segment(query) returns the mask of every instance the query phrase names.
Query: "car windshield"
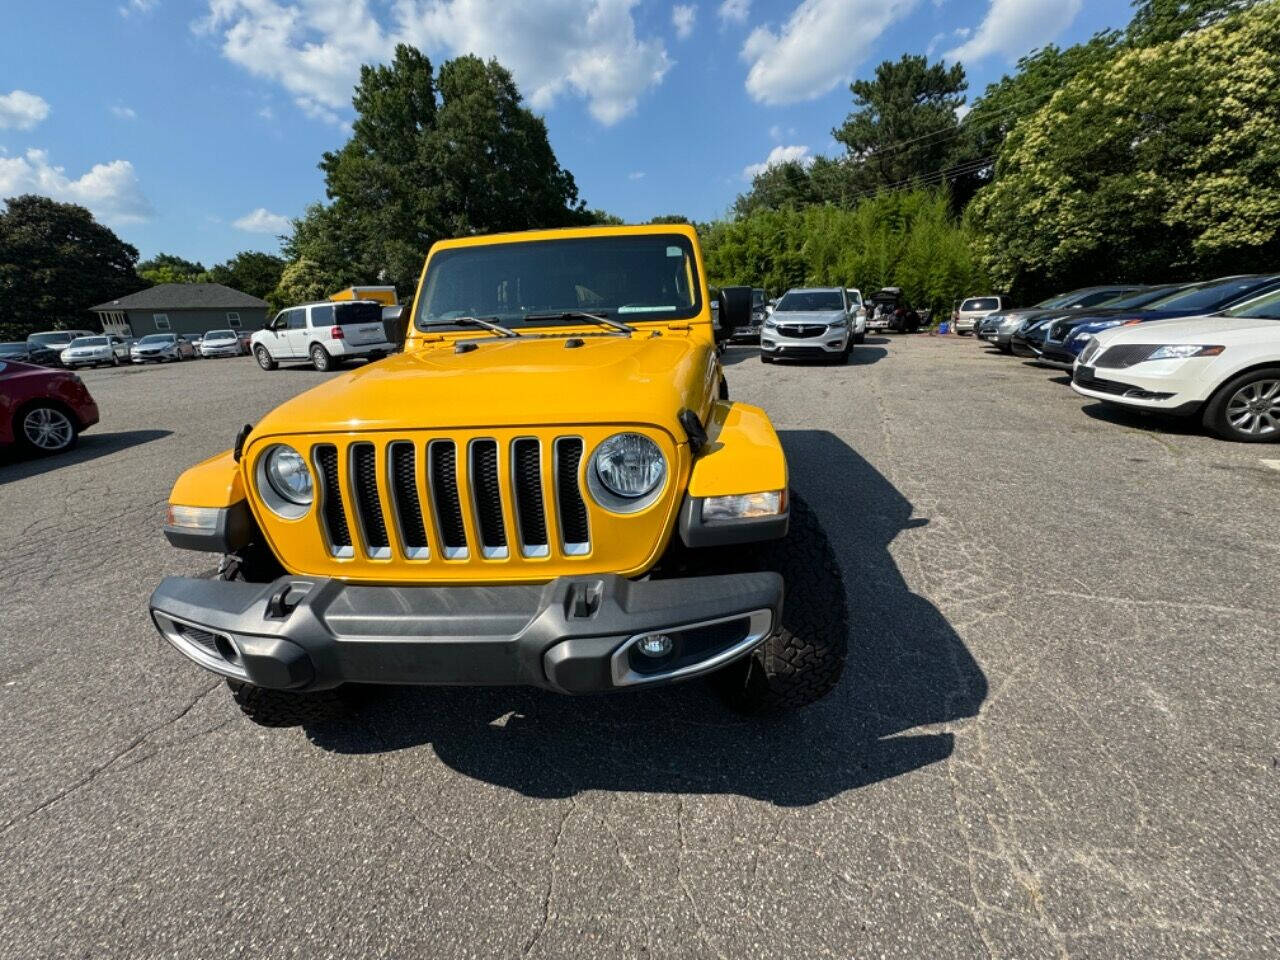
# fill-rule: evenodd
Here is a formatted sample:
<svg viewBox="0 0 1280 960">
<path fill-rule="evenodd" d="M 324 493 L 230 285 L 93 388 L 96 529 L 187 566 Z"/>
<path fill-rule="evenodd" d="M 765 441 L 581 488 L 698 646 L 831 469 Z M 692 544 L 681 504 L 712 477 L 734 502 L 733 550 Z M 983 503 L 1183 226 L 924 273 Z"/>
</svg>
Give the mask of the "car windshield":
<svg viewBox="0 0 1280 960">
<path fill-rule="evenodd" d="M 850 290 L 846 289 L 846 295 L 850 303 L 855 306 L 861 306 L 862 302 L 860 291 L 854 290 Z"/>
<path fill-rule="evenodd" d="M 51 332 L 49 333 L 43 333 L 33 334 L 28 337 L 28 343 L 38 346 L 51 347 L 68 345 L 74 338 L 72 334 L 68 332 Z"/>
<path fill-rule="evenodd" d="M 765 290 L 760 288 L 753 288 L 752 293 L 752 300 L 753 306 L 759 306 L 765 304 Z"/>
<path fill-rule="evenodd" d="M 236 338 L 236 334 L 230 330 L 217 330 L 204 333 L 204 340 L 228 340 Z"/>
<path fill-rule="evenodd" d="M 108 346 L 108 339 L 104 336 L 102 337 L 80 337 L 75 339 L 71 342 L 70 346 L 75 348 Z"/>
<path fill-rule="evenodd" d="M 843 310 L 845 305 L 840 291 L 820 290 L 809 291 L 791 291 L 784 295 L 775 308 L 777 312 L 825 312 Z"/>
<path fill-rule="evenodd" d="M 1223 311 L 1223 316 L 1238 318 L 1254 318 L 1280 320 L 1280 288 L 1264 295 Z"/>
<path fill-rule="evenodd" d="M 1173 310 L 1191 312 L 1212 312 L 1246 296 L 1251 292 L 1273 281 L 1271 277 L 1243 277 L 1230 280 L 1197 285 L 1189 289 L 1182 290 L 1148 304 L 1148 310 Z"/>
<path fill-rule="evenodd" d="M 1062 294 L 1057 296 L 1047 299 L 1035 304 L 1031 309 L 1051 309 L 1064 306 L 1072 302 L 1074 294 Z"/>
<path fill-rule="evenodd" d="M 416 308 L 415 323 L 418 329 L 454 325 L 468 317 L 485 319 L 510 328 L 562 319 L 571 323 L 573 314 L 589 313 L 629 322 L 694 318 L 702 309 L 699 273 L 690 241 L 680 234 L 646 234 L 485 243 L 442 250 L 431 257 L 422 295 Z"/>
<path fill-rule="evenodd" d="M 995 311 L 998 307 L 998 300 L 992 296 L 988 298 L 972 298 L 964 301 L 959 309 L 963 312 L 988 311 Z"/>
<path fill-rule="evenodd" d="M 1137 291 L 1115 299 L 1107 301 L 1104 306 L 1109 309 L 1132 309 L 1146 306 L 1184 288 L 1179 286 L 1165 286 Z"/>
<path fill-rule="evenodd" d="M 173 343 L 175 339 L 175 335 L 171 334 L 152 334 L 143 337 L 137 342 L 141 345 L 159 345 L 169 343 Z"/>
<path fill-rule="evenodd" d="M 12 354 L 24 352 L 29 348 L 25 342 L 5 342 L 0 344 L 0 354 Z"/>
</svg>

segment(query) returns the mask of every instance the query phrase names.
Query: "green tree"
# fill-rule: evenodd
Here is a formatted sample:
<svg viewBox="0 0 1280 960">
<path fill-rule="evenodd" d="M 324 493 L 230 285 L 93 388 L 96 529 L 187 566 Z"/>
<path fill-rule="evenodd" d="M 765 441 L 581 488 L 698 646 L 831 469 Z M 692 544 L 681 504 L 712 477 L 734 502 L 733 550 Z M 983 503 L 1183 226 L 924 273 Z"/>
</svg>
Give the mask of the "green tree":
<svg viewBox="0 0 1280 960">
<path fill-rule="evenodd" d="M 1212 25 L 1233 14 L 1253 6 L 1259 0 L 1134 0 L 1135 13 L 1126 32 L 1129 39 L 1136 47 L 1174 40 L 1188 33 Z"/>
<path fill-rule="evenodd" d="M 216 265 L 209 270 L 208 279 L 259 298 L 265 299 L 279 284 L 286 262 L 283 258 L 272 254 L 256 251 L 241 251 L 224 263 Z"/>
<path fill-rule="evenodd" d="M 804 165 L 796 160 L 771 165 L 754 175 L 749 191 L 738 196 L 732 211 L 736 217 L 747 217 L 759 211 L 797 209 L 817 201 L 809 174 Z"/>
<path fill-rule="evenodd" d="M 188 283 L 207 281 L 207 273 L 203 265 L 198 262 L 188 260 L 173 254 L 159 253 L 149 259 L 139 262 L 136 269 L 139 276 L 154 285 L 165 283 Z"/>
<path fill-rule="evenodd" d="M 298 259 L 285 266 L 278 284 L 268 295 L 267 300 L 274 312 L 293 305 L 327 299 L 329 295 L 345 285 L 345 280 L 330 273 L 325 268 L 311 260 Z"/>
<path fill-rule="evenodd" d="M 139 252 L 101 224 L 82 206 L 56 202 L 45 197 L 26 195 L 5 199 L 5 208 L 0 214 L 0 329 L 0 338 L 23 338 L 33 330 L 83 325 L 88 318 L 87 308 L 133 292 L 146 285 L 134 272 Z"/>
<path fill-rule="evenodd" d="M 1022 296 L 1106 279 L 1156 281 L 1273 268 L 1280 257 L 1280 58 L 1280 4 L 1259 4 L 1171 42 L 1123 51 L 1099 70 L 1080 74 L 1010 134 L 998 164 L 996 181 L 977 195 L 969 211 L 985 236 L 985 261 L 996 282 Z"/>
<path fill-rule="evenodd" d="M 353 99 L 356 115 L 350 140 L 338 151 L 326 153 L 321 162 L 330 204 L 314 206 L 298 221 L 283 250 L 289 259 L 305 258 L 344 282 L 388 282 L 407 296 L 416 283 L 426 251 L 437 238 L 474 233 L 591 223 L 571 175 L 560 166 L 551 148 L 544 121 L 526 108 L 510 73 L 495 62 L 467 55 L 445 63 L 436 74 L 427 58 L 413 47 L 399 45 L 389 66 L 363 66 Z"/>
<path fill-rule="evenodd" d="M 841 126 L 832 131 L 835 139 L 846 147 L 848 161 L 855 167 L 859 188 L 871 190 L 933 175 L 942 169 L 953 149 L 958 123 L 956 112 L 963 102 L 967 84 L 962 64 L 947 66 L 941 62 L 930 64 L 925 56 L 905 55 L 898 61 L 883 61 L 875 70 L 874 80 L 856 80 L 851 86 L 855 107 Z"/>
</svg>

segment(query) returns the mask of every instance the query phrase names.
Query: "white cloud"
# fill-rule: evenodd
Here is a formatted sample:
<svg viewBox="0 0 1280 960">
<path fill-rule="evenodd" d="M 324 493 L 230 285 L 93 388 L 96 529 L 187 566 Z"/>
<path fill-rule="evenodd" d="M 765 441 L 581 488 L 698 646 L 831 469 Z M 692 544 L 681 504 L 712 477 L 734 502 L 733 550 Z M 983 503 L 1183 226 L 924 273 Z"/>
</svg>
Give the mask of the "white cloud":
<svg viewBox="0 0 1280 960">
<path fill-rule="evenodd" d="M 634 171 L 628 174 L 628 179 L 632 181 L 638 181 L 646 177 L 646 173 L 643 171 Z"/>
<path fill-rule="evenodd" d="M 110 112 L 119 119 L 130 120 L 136 119 L 137 115 L 136 111 L 127 106 L 121 105 L 113 105 L 109 107 Z"/>
<path fill-rule="evenodd" d="M 22 157 L 0 157 L 0 195 L 5 197 L 28 193 L 43 195 L 62 202 L 70 202 L 85 206 L 99 219 L 109 223 L 122 224 L 141 222 L 149 218 L 154 212 L 150 202 L 143 194 L 132 164 L 124 159 L 96 165 L 77 179 L 68 178 L 63 167 L 51 165 L 45 150 L 29 149 Z"/>
<path fill-rule="evenodd" d="M 268 211 L 264 207 L 260 207 L 232 222 L 235 228 L 246 232 L 278 235 L 286 233 L 291 228 L 291 223 L 288 217 Z"/>
<path fill-rule="evenodd" d="M 683 40 L 691 36 L 694 30 L 697 10 L 696 6 L 677 4 L 672 9 L 672 22 L 678 39 Z"/>
<path fill-rule="evenodd" d="M 741 50 L 741 57 L 750 64 L 746 84 L 747 92 L 759 103 L 781 105 L 818 97 L 849 79 L 853 71 L 875 48 L 873 42 L 890 24 L 911 10 L 917 0 L 803 0 L 778 32 L 767 26 L 758 27 L 748 37 Z"/>
<path fill-rule="evenodd" d="M 512 72 L 534 109 L 548 110 L 560 95 L 573 94 L 585 100 L 592 115 L 603 124 L 613 124 L 634 110 L 640 93 L 659 82 L 672 64 L 660 39 L 638 39 L 632 9 L 639 0 L 444 0 L 394 0 L 390 5 L 362 0 L 209 0 L 209 15 L 194 25 L 197 32 L 218 34 L 224 56 L 255 75 L 281 84 L 310 117 L 341 124 L 340 111 L 348 107 L 361 64 L 387 61 L 397 42 L 408 42 L 433 55 L 471 53 L 496 58 Z M 385 24 L 373 11 L 389 9 Z"/>
<path fill-rule="evenodd" d="M 813 157 L 809 155 L 809 147 L 805 145 L 779 145 L 772 149 L 764 162 L 749 165 L 743 169 L 742 176 L 743 180 L 750 182 L 757 176 L 772 167 L 789 162 L 798 162 L 806 166 L 813 162 Z"/>
<path fill-rule="evenodd" d="M 718 15 L 723 24 L 733 23 L 741 25 L 745 23 L 750 13 L 750 0 L 723 0 L 718 9 Z"/>
<path fill-rule="evenodd" d="M 50 112 L 50 105 L 40 96 L 21 90 L 16 89 L 7 94 L 0 94 L 0 129 L 14 128 L 21 130 L 31 129 L 46 118 Z"/>
<path fill-rule="evenodd" d="M 271 122 L 275 120 L 275 113 L 270 105 L 266 105 L 257 110 L 257 115 L 262 119 L 266 121 Z"/>
<path fill-rule="evenodd" d="M 998 54 L 1012 61 L 1038 47 L 1053 40 L 1072 23 L 1082 8 L 1083 0 L 990 0 L 990 6 L 982 23 L 967 41 L 944 54 L 945 59 L 970 63 Z"/>
<path fill-rule="evenodd" d="M 128 2 L 119 6 L 118 11 L 121 16 L 126 18 L 134 14 L 146 14 L 159 5 L 159 0 L 128 0 Z"/>
</svg>

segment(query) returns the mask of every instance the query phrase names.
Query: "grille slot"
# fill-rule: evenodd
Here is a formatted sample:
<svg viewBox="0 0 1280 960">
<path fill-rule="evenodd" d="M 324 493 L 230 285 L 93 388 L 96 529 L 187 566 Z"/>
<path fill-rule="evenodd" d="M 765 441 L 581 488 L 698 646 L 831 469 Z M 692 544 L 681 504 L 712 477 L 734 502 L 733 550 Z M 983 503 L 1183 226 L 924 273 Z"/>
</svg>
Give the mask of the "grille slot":
<svg viewBox="0 0 1280 960">
<path fill-rule="evenodd" d="M 336 447 L 330 445 L 323 445 L 315 448 L 314 454 L 315 464 L 320 475 L 322 494 L 321 514 L 331 552 L 338 557 L 350 557 L 354 555 L 350 532 L 344 509 L 338 474 L 338 459 Z"/>
<path fill-rule="evenodd" d="M 1106 349 L 1094 362 L 1095 366 L 1101 368 L 1124 369 L 1144 361 L 1157 349 L 1157 345 L 1147 344 L 1120 344 Z"/>
<path fill-rule="evenodd" d="M 458 490 L 456 466 L 456 445 L 452 440 L 433 441 L 429 446 L 430 480 L 433 502 L 440 529 L 443 556 L 448 559 L 467 557 L 467 543 Z"/>
<path fill-rule="evenodd" d="M 508 556 L 506 533 L 502 510 L 502 501 L 499 477 L 497 442 L 488 438 L 472 441 L 470 448 L 470 479 L 483 555 L 487 558 L 496 559 Z"/>
<path fill-rule="evenodd" d="M 513 441 L 512 452 L 515 505 L 522 549 L 525 556 L 546 556 L 549 552 L 545 509 L 542 490 L 541 445 L 537 439 L 523 438 Z"/>
<path fill-rule="evenodd" d="M 377 457 L 372 443 L 356 443 L 350 447 L 352 479 L 361 532 L 370 556 L 376 559 L 390 558 L 390 546 L 387 529 L 378 495 L 377 472 Z"/>
<path fill-rule="evenodd" d="M 561 438 L 556 441 L 556 485 L 560 523 L 565 553 L 569 555 L 583 555 L 589 550 L 589 531 L 586 507 L 581 492 L 578 476 L 578 471 L 583 453 L 583 440 L 576 438 Z"/>
<path fill-rule="evenodd" d="M 429 554 L 427 534 L 416 477 L 416 451 L 412 443 L 396 442 L 389 446 L 391 487 L 393 508 L 398 520 L 400 535 L 409 559 L 425 559 Z"/>
</svg>

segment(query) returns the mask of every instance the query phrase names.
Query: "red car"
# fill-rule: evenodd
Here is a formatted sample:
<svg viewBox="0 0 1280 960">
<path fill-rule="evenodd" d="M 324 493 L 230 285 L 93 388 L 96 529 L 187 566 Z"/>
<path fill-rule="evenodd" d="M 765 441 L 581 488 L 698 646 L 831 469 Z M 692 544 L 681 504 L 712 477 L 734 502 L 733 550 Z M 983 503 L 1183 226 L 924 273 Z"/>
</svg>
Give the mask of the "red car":
<svg viewBox="0 0 1280 960">
<path fill-rule="evenodd" d="M 99 421 L 98 407 L 82 380 L 74 374 L 63 370 L 52 370 L 20 362 L 0 360 L 0 450 L 14 443 L 29 454 L 42 455 L 64 452 L 74 446 L 80 432 Z"/>
</svg>

